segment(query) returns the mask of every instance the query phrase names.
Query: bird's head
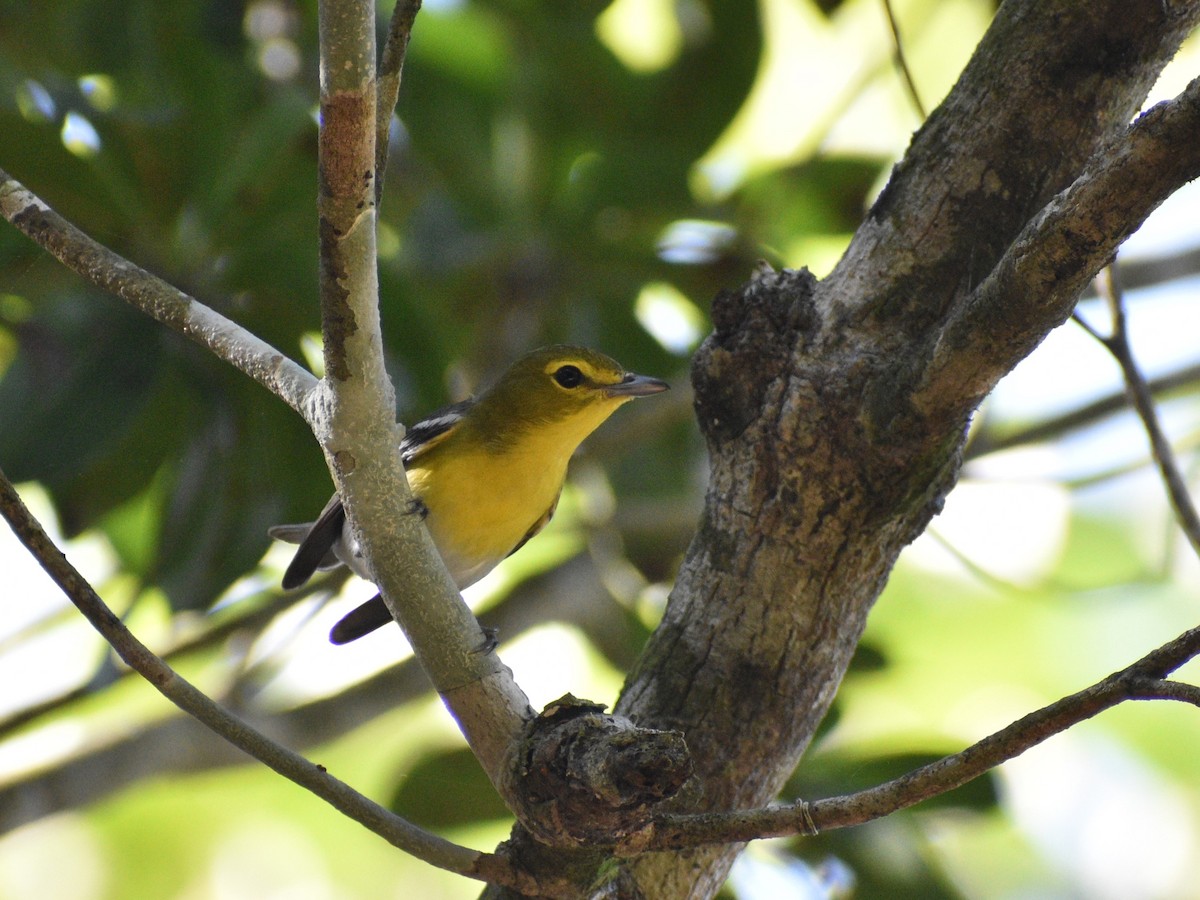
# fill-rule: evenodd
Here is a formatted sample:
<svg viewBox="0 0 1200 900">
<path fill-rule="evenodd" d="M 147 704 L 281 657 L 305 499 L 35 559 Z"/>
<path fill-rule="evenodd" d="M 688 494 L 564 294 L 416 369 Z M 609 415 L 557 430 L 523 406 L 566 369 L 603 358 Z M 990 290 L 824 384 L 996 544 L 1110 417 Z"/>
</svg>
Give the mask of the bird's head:
<svg viewBox="0 0 1200 900">
<path fill-rule="evenodd" d="M 516 435 L 535 429 L 569 445 L 571 450 L 621 405 L 633 399 L 667 390 L 667 383 L 658 379 L 626 372 L 616 361 L 602 353 L 583 347 L 559 344 L 537 349 L 518 359 L 494 385 L 480 397 L 472 416 L 483 427 L 506 442 Z"/>
</svg>

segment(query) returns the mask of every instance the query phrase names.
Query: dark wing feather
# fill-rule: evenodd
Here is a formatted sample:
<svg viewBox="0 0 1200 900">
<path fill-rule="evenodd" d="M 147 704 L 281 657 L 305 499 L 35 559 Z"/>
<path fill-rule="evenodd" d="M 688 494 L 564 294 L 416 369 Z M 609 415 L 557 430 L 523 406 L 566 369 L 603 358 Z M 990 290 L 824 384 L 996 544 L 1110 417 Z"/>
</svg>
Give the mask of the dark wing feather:
<svg viewBox="0 0 1200 900">
<path fill-rule="evenodd" d="M 337 622 L 330 633 L 329 638 L 332 643 L 342 645 L 357 639 L 393 621 L 392 617 L 380 595 L 376 594 L 373 598 L 361 604 Z"/>
<path fill-rule="evenodd" d="M 335 494 L 303 538 L 284 576 L 282 584 L 286 590 L 301 586 L 319 569 L 327 567 L 337 559 L 332 555 L 332 547 L 341 536 L 345 520 L 345 513 L 339 496 Z M 411 427 L 401 443 L 402 458 L 406 465 L 437 444 L 450 434 L 474 400 L 465 400 L 442 409 Z M 283 527 L 276 529 L 279 539 L 288 539 Z"/>
<path fill-rule="evenodd" d="M 345 520 L 345 513 L 339 496 L 335 493 L 300 544 L 283 577 L 282 586 L 286 589 L 296 588 L 304 584 L 323 565 L 335 542 L 341 537 Z"/>
<path fill-rule="evenodd" d="M 541 517 L 533 524 L 520 541 L 506 556 L 511 556 L 519 550 L 532 538 L 542 530 L 554 515 L 561 493 L 561 489 L 559 494 L 551 505 Z"/>
<path fill-rule="evenodd" d="M 465 414 L 476 402 L 473 397 L 442 408 L 408 428 L 400 447 L 403 461 L 406 466 L 410 464 L 422 454 L 436 446 L 453 432 L 454 427 L 460 422 Z"/>
<path fill-rule="evenodd" d="M 338 621 L 330 633 L 330 641 L 335 644 L 342 645 L 353 641 L 393 621 L 392 617 L 381 597 L 377 595 L 357 607 Z M 507 555 L 512 555 L 541 530 L 551 519 L 556 509 L 558 497 L 546 511 L 530 528 L 521 540 Z"/>
<path fill-rule="evenodd" d="M 448 437 L 476 401 L 468 399 L 440 409 L 408 429 L 401 445 L 402 458 L 406 466 L 417 460 L 425 452 L 435 447 Z M 376 595 L 353 610 L 341 619 L 330 632 L 330 642 L 340 645 L 353 641 L 391 622 L 392 617 L 381 597 Z M 558 501 L 557 497 L 554 503 L 532 526 L 508 555 L 515 552 L 543 528 L 553 515 Z"/>
</svg>

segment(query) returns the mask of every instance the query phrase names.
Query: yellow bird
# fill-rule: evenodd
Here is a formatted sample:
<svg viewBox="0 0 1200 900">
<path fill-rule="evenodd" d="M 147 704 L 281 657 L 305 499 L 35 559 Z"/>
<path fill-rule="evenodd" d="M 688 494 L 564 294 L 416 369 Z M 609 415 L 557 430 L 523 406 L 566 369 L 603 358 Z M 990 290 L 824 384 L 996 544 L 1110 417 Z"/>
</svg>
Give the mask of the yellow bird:
<svg viewBox="0 0 1200 900">
<path fill-rule="evenodd" d="M 577 346 L 555 345 L 536 350 L 517 360 L 493 386 L 478 397 L 447 406 L 409 428 L 400 447 L 416 510 L 421 513 L 444 563 L 460 590 L 476 582 L 543 528 L 553 515 L 565 480 L 568 461 L 580 443 L 621 405 L 635 398 L 665 391 L 669 385 L 658 379 L 629 373 L 607 355 Z M 276 526 L 268 532 L 274 538 L 300 545 L 281 582 L 288 589 L 303 585 L 315 572 L 344 564 L 369 581 L 370 575 L 339 498 L 335 493 L 315 523 Z M 393 620 L 378 594 L 342 618 L 329 634 L 332 642 L 343 645 Z"/>
</svg>

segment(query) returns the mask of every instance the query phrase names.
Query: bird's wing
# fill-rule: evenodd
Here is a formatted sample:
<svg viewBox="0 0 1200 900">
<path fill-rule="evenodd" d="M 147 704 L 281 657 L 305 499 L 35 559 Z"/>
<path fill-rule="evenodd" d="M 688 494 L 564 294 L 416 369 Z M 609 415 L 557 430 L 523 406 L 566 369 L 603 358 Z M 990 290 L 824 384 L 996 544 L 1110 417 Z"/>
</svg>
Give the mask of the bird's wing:
<svg viewBox="0 0 1200 900">
<path fill-rule="evenodd" d="M 561 493 L 561 488 L 558 496 L 544 513 L 529 529 L 518 543 L 506 556 L 510 556 L 519 550 L 532 538 L 542 530 L 554 515 Z"/>
<path fill-rule="evenodd" d="M 282 585 L 286 590 L 302 586 L 318 569 L 324 568 L 336 561 L 332 556 L 334 543 L 341 537 L 345 520 L 345 513 L 340 497 L 335 493 L 300 542 L 297 550 L 283 577 Z M 283 529 L 292 526 L 278 526 Z"/>
<path fill-rule="evenodd" d="M 316 521 L 310 525 L 282 525 L 271 528 L 268 532 L 273 538 L 299 544 L 298 550 L 285 573 L 282 584 L 285 589 L 292 589 L 305 583 L 317 571 L 335 566 L 340 562 L 333 551 L 334 544 L 340 539 L 345 521 L 345 512 L 339 495 L 334 494 Z M 412 426 L 401 443 L 402 458 L 406 465 L 448 437 L 475 400 L 465 400 L 442 409 Z"/>
<path fill-rule="evenodd" d="M 439 444 L 452 434 L 468 409 L 472 407 L 476 401 L 471 398 L 442 408 L 408 428 L 400 448 L 404 464 L 408 466 L 426 452 Z"/>
<path fill-rule="evenodd" d="M 361 604 L 337 622 L 330 633 L 330 641 L 335 644 L 343 645 L 359 638 L 391 622 L 392 617 L 379 594 Z M 541 530 L 551 519 L 556 509 L 558 497 L 546 511 L 530 528 L 521 540 L 507 555 L 512 555 Z"/>
</svg>

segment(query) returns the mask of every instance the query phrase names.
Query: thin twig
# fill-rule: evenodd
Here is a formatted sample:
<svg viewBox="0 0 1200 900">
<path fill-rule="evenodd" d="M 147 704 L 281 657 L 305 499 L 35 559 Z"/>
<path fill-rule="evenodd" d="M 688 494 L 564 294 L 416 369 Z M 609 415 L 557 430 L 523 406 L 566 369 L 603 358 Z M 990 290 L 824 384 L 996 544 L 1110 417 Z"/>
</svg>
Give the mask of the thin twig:
<svg viewBox="0 0 1200 900">
<path fill-rule="evenodd" d="M 963 552 L 937 529 L 931 526 L 924 532 L 932 540 L 939 545 L 947 552 L 975 578 L 981 583 L 1001 592 L 1016 595 L 1023 594 L 1026 590 L 1016 583 L 998 576 L 979 564 L 967 554 Z"/>
<path fill-rule="evenodd" d="M 0 470 L 0 512 L 17 537 L 84 616 L 125 662 L 175 705 L 232 744 L 286 778 L 309 791 L 402 850 L 436 866 L 464 876 L 495 881 L 526 890 L 536 887 L 527 876 L 515 871 L 506 860 L 463 847 L 420 829 L 349 787 L 324 769 L 274 742 L 218 705 L 175 671 L 134 636 L 54 544 L 24 504 L 6 476 Z"/>
<path fill-rule="evenodd" d="M 1010 448 L 1045 441 L 1088 426 L 1128 408 L 1128 395 L 1123 388 L 1066 413 L 1013 432 L 993 437 L 987 434 L 988 428 L 969 444 L 964 454 L 964 459 L 969 460 Z M 1200 365 L 1193 364 L 1148 381 L 1148 389 L 1155 396 L 1200 384 Z"/>
<path fill-rule="evenodd" d="M 210 647 L 239 632 L 259 633 L 282 612 L 315 593 L 334 591 L 347 580 L 349 572 L 339 571 L 315 580 L 302 589 L 273 597 L 263 605 L 225 618 L 203 631 L 178 642 L 160 654 L 164 661 L 173 662 Z M 106 657 L 91 679 L 86 683 L 49 698 L 39 703 L 23 708 L 0 720 L 0 740 L 46 715 L 68 709 L 76 703 L 94 696 L 103 690 L 135 673 L 131 669 L 111 666 L 111 657 Z"/>
<path fill-rule="evenodd" d="M 1106 344 L 1108 339 L 1096 328 L 1092 325 L 1079 313 L 1078 308 L 1071 313 L 1071 319 L 1080 327 L 1092 337 L 1102 344 Z"/>
<path fill-rule="evenodd" d="M 1079 476 L 1061 479 L 1061 486 L 1070 491 L 1075 491 L 1106 483 L 1140 471 L 1153 461 L 1152 456 L 1148 455 L 1144 458 L 1133 458 L 1117 464 L 1108 466 L 1103 469 Z M 1200 434 L 1178 442 L 1178 447 L 1184 450 L 1200 446 Z"/>
<path fill-rule="evenodd" d="M 1160 699 L 1177 701 L 1200 707 L 1200 686 L 1164 679 L 1147 679 L 1133 687 L 1138 692 L 1130 699 L 1156 700 Z"/>
<path fill-rule="evenodd" d="M 421 7 L 423 0 L 397 0 L 390 23 L 379 66 L 377 86 L 375 164 L 375 200 L 378 208 L 382 198 L 383 186 L 389 151 L 389 142 L 392 118 L 397 104 L 406 52 L 415 18 Z"/>
<path fill-rule="evenodd" d="M 0 168 L 0 213 L 23 233 L 88 282 L 115 295 L 170 328 L 199 343 L 283 399 L 289 405 L 304 415 L 304 401 L 317 383 L 313 375 L 261 339 L 209 307 L 105 247 L 75 227 L 4 170 Z"/>
<path fill-rule="evenodd" d="M 721 813 L 663 816 L 656 819 L 653 828 L 621 852 L 688 848 L 705 844 L 739 842 L 763 838 L 810 834 L 863 824 L 886 816 L 963 785 L 1051 737 L 1126 700 L 1169 699 L 1200 705 L 1200 687 L 1166 680 L 1166 676 L 1200 653 L 1200 628 L 1194 628 L 1146 655 L 1134 664 L 1081 691 L 1035 711 L 964 750 L 881 785 L 845 796 L 766 809 Z"/>
<path fill-rule="evenodd" d="M 1105 276 L 1102 280 L 1102 292 L 1108 302 L 1112 323 L 1111 332 L 1107 337 L 1101 334 L 1076 315 L 1076 321 L 1110 352 L 1122 370 L 1130 400 L 1141 419 L 1149 440 L 1152 453 L 1167 491 L 1172 508 L 1181 528 L 1195 552 L 1200 556 L 1200 519 L 1170 444 L 1161 426 L 1148 385 L 1136 362 L 1129 342 L 1124 297 L 1115 265 L 1110 265 L 1104 270 Z"/>
<path fill-rule="evenodd" d="M 922 121 L 926 119 L 928 114 L 921 99 L 913 76 L 906 59 L 903 48 L 903 43 L 900 35 L 898 23 L 890 0 L 882 0 L 893 38 L 896 63 L 902 74 L 907 91 L 912 102 Z"/>
</svg>

